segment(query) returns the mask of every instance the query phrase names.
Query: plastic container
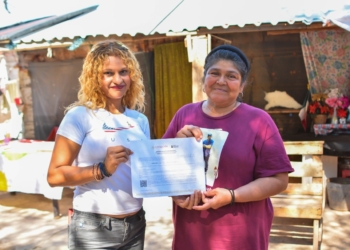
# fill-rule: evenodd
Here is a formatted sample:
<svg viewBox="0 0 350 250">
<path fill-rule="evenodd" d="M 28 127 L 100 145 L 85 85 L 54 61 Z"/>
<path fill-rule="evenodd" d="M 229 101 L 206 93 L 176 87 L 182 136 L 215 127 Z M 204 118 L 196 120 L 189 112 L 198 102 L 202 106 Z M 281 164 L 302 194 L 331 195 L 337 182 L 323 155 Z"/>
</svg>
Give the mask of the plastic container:
<svg viewBox="0 0 350 250">
<path fill-rule="evenodd" d="M 348 157 L 338 157 L 338 177 L 347 178 L 345 177 L 350 177 L 350 158 Z"/>
<path fill-rule="evenodd" d="M 338 160 L 338 166 L 341 170 L 345 169 L 349 169 L 350 171 L 350 158 L 348 157 L 339 157 Z"/>
<path fill-rule="evenodd" d="M 11 136 L 10 133 L 6 133 L 4 137 L 4 141 L 5 145 L 8 145 L 9 144 L 11 140 Z"/>
<path fill-rule="evenodd" d="M 22 103 L 21 98 L 17 97 L 18 98 L 14 98 L 14 101 L 17 106 L 21 105 Z"/>
<path fill-rule="evenodd" d="M 327 189 L 327 194 L 329 205 L 330 208 L 334 210 L 343 211 L 350 211 L 350 178 L 329 178 L 328 181 L 326 189 Z"/>
</svg>

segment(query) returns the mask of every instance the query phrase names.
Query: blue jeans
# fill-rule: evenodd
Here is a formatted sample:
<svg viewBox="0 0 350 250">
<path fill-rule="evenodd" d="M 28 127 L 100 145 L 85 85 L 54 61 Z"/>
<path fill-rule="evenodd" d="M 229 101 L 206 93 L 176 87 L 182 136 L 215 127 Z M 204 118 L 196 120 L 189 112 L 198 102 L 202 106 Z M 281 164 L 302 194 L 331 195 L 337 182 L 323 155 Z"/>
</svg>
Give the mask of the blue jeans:
<svg viewBox="0 0 350 250">
<path fill-rule="evenodd" d="M 144 250 L 145 228 L 146 228 L 145 211 L 141 208 L 139 212 L 134 215 L 121 219 L 114 218 L 107 216 L 93 213 L 83 212 L 75 210 L 70 224 L 68 227 L 68 249 L 99 249 L 140 250 Z"/>
</svg>

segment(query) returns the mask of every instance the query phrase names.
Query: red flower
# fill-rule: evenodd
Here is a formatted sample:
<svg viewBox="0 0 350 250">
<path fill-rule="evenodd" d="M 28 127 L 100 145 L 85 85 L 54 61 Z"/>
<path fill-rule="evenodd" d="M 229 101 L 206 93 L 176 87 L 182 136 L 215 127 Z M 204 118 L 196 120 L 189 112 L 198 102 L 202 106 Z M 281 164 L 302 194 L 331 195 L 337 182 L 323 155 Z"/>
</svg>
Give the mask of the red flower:
<svg viewBox="0 0 350 250">
<path fill-rule="evenodd" d="M 313 94 L 312 96 L 312 100 L 309 106 L 309 114 L 313 115 L 316 114 L 328 114 L 329 112 L 329 106 L 325 103 L 326 95 L 324 94 Z"/>
<path fill-rule="evenodd" d="M 329 113 L 329 109 L 328 106 L 320 106 L 319 109 L 320 107 L 320 112 L 321 114 L 325 114 Z"/>
<path fill-rule="evenodd" d="M 343 109 L 337 109 L 337 116 L 340 118 L 345 118 L 347 115 L 347 110 Z"/>
<path fill-rule="evenodd" d="M 309 113 L 313 114 L 316 113 L 317 105 L 317 103 L 313 103 L 315 104 L 310 104 L 309 109 Z"/>
</svg>

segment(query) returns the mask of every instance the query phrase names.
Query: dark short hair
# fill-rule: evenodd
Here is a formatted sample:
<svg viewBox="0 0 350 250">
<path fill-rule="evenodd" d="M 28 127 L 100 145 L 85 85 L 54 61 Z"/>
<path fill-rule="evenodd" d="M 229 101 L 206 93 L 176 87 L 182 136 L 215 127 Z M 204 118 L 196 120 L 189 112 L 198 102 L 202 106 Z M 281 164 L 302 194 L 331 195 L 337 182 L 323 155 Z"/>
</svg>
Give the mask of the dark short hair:
<svg viewBox="0 0 350 250">
<path fill-rule="evenodd" d="M 205 60 L 205 63 L 207 63 L 207 59 L 214 53 L 219 50 L 225 50 L 230 51 L 237 54 L 239 56 L 246 66 L 248 72 L 250 69 L 250 63 L 248 59 L 244 53 L 238 48 L 234 46 L 230 45 L 221 45 L 217 47 L 216 47 L 210 51 Z"/>
<path fill-rule="evenodd" d="M 239 71 L 242 78 L 242 83 L 246 82 L 247 77 L 250 70 L 250 64 L 248 59 L 244 53 L 241 50 L 234 46 L 230 45 L 220 45 L 212 50 L 207 56 L 205 60 L 203 82 L 209 68 L 220 60 L 228 60 L 232 62 L 238 70 Z"/>
</svg>

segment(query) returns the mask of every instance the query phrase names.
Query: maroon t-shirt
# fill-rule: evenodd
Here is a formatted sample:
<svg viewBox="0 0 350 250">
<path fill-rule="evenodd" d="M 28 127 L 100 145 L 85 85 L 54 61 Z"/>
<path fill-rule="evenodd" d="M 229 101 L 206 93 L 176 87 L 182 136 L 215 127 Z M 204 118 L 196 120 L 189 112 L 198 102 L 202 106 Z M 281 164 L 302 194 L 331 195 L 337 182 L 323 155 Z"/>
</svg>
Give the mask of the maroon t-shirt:
<svg viewBox="0 0 350 250">
<path fill-rule="evenodd" d="M 218 177 L 215 181 L 213 187 L 236 188 L 247 184 L 258 178 L 271 176 L 283 172 L 294 172 L 287 155 L 279 132 L 272 118 L 264 111 L 243 103 L 231 113 L 221 117 L 210 117 L 201 110 L 202 102 L 185 105 L 179 109 L 172 120 L 163 138 L 174 138 L 179 130 L 185 125 L 194 125 L 204 128 L 221 129 L 229 133 L 220 156 Z M 209 250 L 230 250 L 234 249 L 255 250 L 261 250 L 268 249 L 269 235 L 273 217 L 273 208 L 269 198 L 260 201 L 241 203 L 236 203 L 232 206 L 227 205 L 215 210 L 211 209 L 205 211 L 187 210 L 173 204 L 173 216 L 174 228 L 173 249 L 180 250 L 194 249 Z"/>
</svg>

